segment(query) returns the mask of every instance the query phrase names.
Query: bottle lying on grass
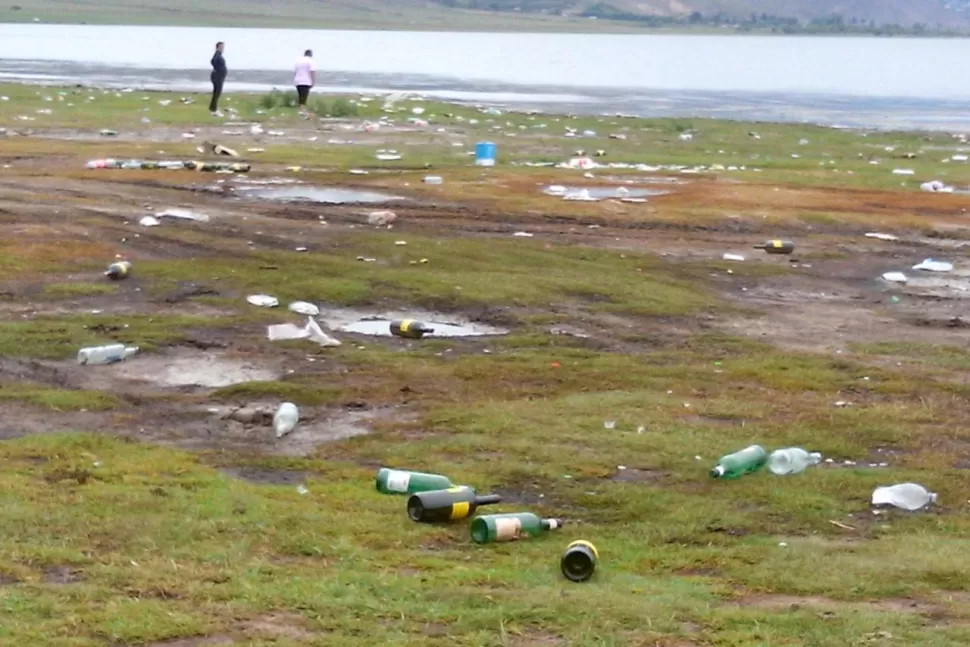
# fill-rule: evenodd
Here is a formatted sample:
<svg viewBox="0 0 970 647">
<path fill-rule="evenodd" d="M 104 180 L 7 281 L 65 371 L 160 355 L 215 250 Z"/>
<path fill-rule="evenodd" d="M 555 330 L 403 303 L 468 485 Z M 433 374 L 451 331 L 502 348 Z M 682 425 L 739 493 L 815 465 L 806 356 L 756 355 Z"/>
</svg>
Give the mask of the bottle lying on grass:
<svg viewBox="0 0 970 647">
<path fill-rule="evenodd" d="M 423 492 L 414 494 L 408 499 L 407 508 L 409 518 L 416 522 L 431 523 L 460 520 L 469 517 L 481 506 L 501 503 L 501 496 L 495 494 L 479 495 L 471 488 L 467 486 L 458 486 L 447 489 Z"/>
<path fill-rule="evenodd" d="M 479 516 L 473 520 L 470 527 L 471 538 L 477 543 L 483 544 L 487 543 L 513 541 L 523 538 L 538 536 L 562 527 L 565 521 L 559 519 L 543 519 L 532 513 L 511 513 Z"/>
<path fill-rule="evenodd" d="M 375 481 L 377 490 L 384 494 L 412 494 L 425 491 L 444 490 L 454 487 L 453 483 L 445 476 L 406 470 L 398 470 L 386 468 L 381 468 L 377 473 Z"/>
<path fill-rule="evenodd" d="M 722 457 L 711 471 L 712 478 L 734 479 L 757 470 L 764 466 L 767 460 L 767 455 L 764 449 L 756 444 L 739 451 Z"/>
</svg>

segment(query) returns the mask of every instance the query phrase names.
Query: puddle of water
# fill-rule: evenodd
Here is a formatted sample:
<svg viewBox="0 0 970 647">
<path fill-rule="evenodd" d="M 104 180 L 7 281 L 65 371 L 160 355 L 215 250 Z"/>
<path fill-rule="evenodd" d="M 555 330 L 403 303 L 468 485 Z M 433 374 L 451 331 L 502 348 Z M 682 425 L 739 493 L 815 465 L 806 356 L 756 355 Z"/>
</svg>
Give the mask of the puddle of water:
<svg viewBox="0 0 970 647">
<path fill-rule="evenodd" d="M 955 276 L 950 278 L 912 276 L 911 274 L 905 288 L 907 292 L 917 288 L 920 294 L 958 299 L 970 299 L 970 277 L 964 277 Z"/>
<path fill-rule="evenodd" d="M 396 320 L 409 319 L 425 323 L 434 328 L 434 332 L 426 335 L 425 338 L 446 338 L 497 335 L 508 334 L 506 330 L 482 324 L 462 321 L 448 315 L 425 311 L 391 312 L 369 312 L 351 309 L 329 309 L 322 312 L 319 318 L 332 330 L 376 336 L 390 337 L 390 322 Z"/>
<path fill-rule="evenodd" d="M 275 371 L 241 361 L 225 358 L 215 354 L 199 353 L 193 355 L 177 356 L 160 356 L 136 355 L 111 367 L 119 378 L 145 381 L 165 387 L 192 386 L 218 388 L 251 381 L 268 381 L 277 379 L 278 375 Z"/>
<path fill-rule="evenodd" d="M 240 187 L 236 189 L 237 193 L 245 197 L 284 202 L 309 202 L 331 204 L 371 203 L 383 203 L 408 200 L 404 197 L 372 191 L 334 187 L 295 186 L 285 187 Z"/>
<path fill-rule="evenodd" d="M 649 184 L 672 185 L 679 185 L 688 184 L 688 181 L 680 178 L 658 176 L 636 177 L 617 175 L 615 176 L 600 176 L 599 179 L 606 180 L 612 182 L 620 182 L 626 184 Z"/>
<path fill-rule="evenodd" d="M 618 187 L 589 187 L 571 186 L 551 185 L 543 188 L 543 193 L 556 197 L 562 197 L 580 193 L 594 200 L 609 199 L 642 198 L 650 196 L 667 195 L 669 191 L 653 189 Z"/>
</svg>

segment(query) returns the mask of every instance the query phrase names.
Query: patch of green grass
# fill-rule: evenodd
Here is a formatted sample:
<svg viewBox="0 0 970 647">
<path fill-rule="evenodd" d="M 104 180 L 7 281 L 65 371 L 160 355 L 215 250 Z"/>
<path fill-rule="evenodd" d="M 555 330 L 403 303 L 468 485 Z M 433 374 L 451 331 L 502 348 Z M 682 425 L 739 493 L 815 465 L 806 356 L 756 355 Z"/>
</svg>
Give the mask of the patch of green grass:
<svg viewBox="0 0 970 647">
<path fill-rule="evenodd" d="M 44 296 L 53 299 L 63 299 L 93 296 L 109 295 L 117 292 L 118 288 L 118 284 L 106 283 L 99 283 L 78 282 L 74 283 L 55 283 L 44 285 Z"/>
<path fill-rule="evenodd" d="M 0 383 L 0 400 L 15 400 L 48 408 L 57 411 L 106 411 L 124 406 L 123 402 L 116 397 L 102 391 L 61 389 L 23 383 Z"/>
</svg>

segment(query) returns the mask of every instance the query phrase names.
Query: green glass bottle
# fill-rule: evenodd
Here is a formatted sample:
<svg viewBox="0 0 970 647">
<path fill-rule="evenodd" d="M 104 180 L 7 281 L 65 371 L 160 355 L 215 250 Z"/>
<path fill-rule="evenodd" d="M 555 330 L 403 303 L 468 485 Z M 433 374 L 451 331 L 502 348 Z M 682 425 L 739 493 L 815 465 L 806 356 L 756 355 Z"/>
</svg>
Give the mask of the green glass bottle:
<svg viewBox="0 0 970 647">
<path fill-rule="evenodd" d="M 598 551 L 592 543 L 584 540 L 578 540 L 570 543 L 563 554 L 560 563 L 561 571 L 566 578 L 573 582 L 584 582 L 591 578 L 596 568 L 598 561 Z"/>
<path fill-rule="evenodd" d="M 471 488 L 467 486 L 456 486 L 448 489 L 416 493 L 409 497 L 407 505 L 408 516 L 415 522 L 432 523 L 465 519 L 475 512 L 478 507 L 501 502 L 501 496 L 496 494 L 484 495 L 479 495 Z"/>
<path fill-rule="evenodd" d="M 721 457 L 716 465 L 711 471 L 711 477 L 716 478 L 733 479 L 758 470 L 767 463 L 767 453 L 763 448 L 757 445 L 752 445 L 740 451 Z"/>
<path fill-rule="evenodd" d="M 754 248 L 763 250 L 769 254 L 791 254 L 794 250 L 795 246 L 792 241 L 784 240 L 771 240 L 759 245 L 755 245 Z"/>
<path fill-rule="evenodd" d="M 111 264 L 103 274 L 112 280 L 120 280 L 126 278 L 130 273 L 132 266 L 131 262 L 127 261 L 120 261 Z"/>
<path fill-rule="evenodd" d="M 381 468 L 376 475 L 376 489 L 383 494 L 413 494 L 419 492 L 448 489 L 455 486 L 446 476 L 405 470 L 398 470 L 386 468 Z"/>
<path fill-rule="evenodd" d="M 434 333 L 434 329 L 426 324 L 412 320 L 401 320 L 390 322 L 390 331 L 392 335 L 412 339 L 420 339 L 426 334 Z"/>
<path fill-rule="evenodd" d="M 485 515 L 476 518 L 471 522 L 470 532 L 472 540 L 479 544 L 498 542 L 512 541 L 536 535 L 563 527 L 564 521 L 560 519 L 543 519 L 532 513 L 512 513 L 504 514 Z"/>
</svg>

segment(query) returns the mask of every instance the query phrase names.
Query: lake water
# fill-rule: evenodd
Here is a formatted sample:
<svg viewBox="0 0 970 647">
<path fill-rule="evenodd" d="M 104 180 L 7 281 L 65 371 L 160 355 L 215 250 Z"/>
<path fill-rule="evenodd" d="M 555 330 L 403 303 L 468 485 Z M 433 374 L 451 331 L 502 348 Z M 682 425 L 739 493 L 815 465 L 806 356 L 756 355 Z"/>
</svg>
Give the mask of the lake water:
<svg viewBox="0 0 970 647">
<path fill-rule="evenodd" d="M 970 59 L 970 39 L 897 39 L 810 37 L 401 32 L 0 24 L 0 79 L 193 90 L 208 88 L 208 62 L 214 42 L 224 39 L 230 75 L 227 90 L 289 87 L 292 65 L 306 47 L 315 50 L 320 92 L 414 91 L 437 97 L 503 105 L 597 113 L 631 113 L 653 116 L 693 116 L 824 123 L 831 125 L 970 130 L 970 74 L 962 71 Z"/>
</svg>

